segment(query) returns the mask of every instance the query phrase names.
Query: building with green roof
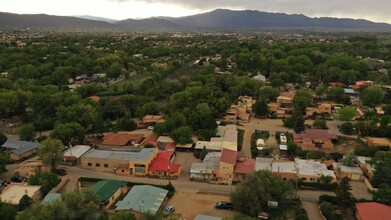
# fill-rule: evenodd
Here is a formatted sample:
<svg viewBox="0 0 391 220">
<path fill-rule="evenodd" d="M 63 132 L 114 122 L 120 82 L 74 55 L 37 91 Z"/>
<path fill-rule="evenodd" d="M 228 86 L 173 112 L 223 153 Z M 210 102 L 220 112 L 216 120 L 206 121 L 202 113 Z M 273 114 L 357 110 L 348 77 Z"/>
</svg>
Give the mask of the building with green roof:
<svg viewBox="0 0 391 220">
<path fill-rule="evenodd" d="M 148 185 L 137 185 L 139 186 L 134 186 L 124 198 L 122 201 L 117 202 L 115 210 L 118 211 L 130 211 L 138 213 L 149 213 L 155 215 L 156 213 L 161 207 L 166 198 L 168 191 L 164 189 Z"/>
<path fill-rule="evenodd" d="M 100 198 L 100 207 L 104 209 L 108 209 L 119 197 L 125 193 L 127 188 L 126 186 L 126 182 L 115 180 L 105 180 L 97 182 L 97 183 L 88 189 L 91 191 Z"/>
</svg>

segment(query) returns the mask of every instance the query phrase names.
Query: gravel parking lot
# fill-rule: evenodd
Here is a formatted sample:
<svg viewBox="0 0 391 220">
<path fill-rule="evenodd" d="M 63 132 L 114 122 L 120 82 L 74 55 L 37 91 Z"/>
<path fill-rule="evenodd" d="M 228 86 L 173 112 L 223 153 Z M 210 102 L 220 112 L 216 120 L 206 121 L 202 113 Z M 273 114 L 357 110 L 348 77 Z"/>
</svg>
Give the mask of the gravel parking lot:
<svg viewBox="0 0 391 220">
<path fill-rule="evenodd" d="M 229 201 L 229 196 L 227 195 L 202 194 L 194 190 L 177 190 L 173 198 L 168 202 L 167 206 L 171 205 L 175 207 L 177 213 L 181 213 L 183 218 L 184 219 L 189 220 L 194 219 L 197 214 L 202 214 L 219 217 L 223 217 L 230 216 L 234 215 L 235 211 L 223 210 L 216 210 L 214 207 L 216 202 L 221 201 Z"/>
<path fill-rule="evenodd" d="M 192 163 L 198 163 L 202 162 L 201 160 L 194 157 L 193 152 L 176 152 L 176 156 L 174 162 L 174 163 L 179 164 L 181 164 L 182 168 L 180 178 L 179 176 L 178 180 L 185 180 L 183 181 L 189 180 L 190 174 L 190 170 Z"/>
</svg>

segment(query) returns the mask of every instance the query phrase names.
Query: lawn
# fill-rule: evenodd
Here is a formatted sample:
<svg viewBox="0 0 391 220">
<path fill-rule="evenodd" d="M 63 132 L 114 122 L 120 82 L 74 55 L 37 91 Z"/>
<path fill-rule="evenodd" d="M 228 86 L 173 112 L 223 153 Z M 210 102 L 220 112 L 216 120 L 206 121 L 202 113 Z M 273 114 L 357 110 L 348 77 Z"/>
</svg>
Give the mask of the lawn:
<svg viewBox="0 0 391 220">
<path fill-rule="evenodd" d="M 131 76 L 127 79 L 121 81 L 110 86 L 105 92 L 109 93 L 113 93 L 114 92 L 114 88 L 117 87 L 118 91 L 122 91 L 123 86 L 130 83 L 131 84 L 132 84 L 134 89 L 138 89 L 143 81 L 147 78 L 146 74 L 137 74 L 139 75 L 135 75 Z"/>
</svg>

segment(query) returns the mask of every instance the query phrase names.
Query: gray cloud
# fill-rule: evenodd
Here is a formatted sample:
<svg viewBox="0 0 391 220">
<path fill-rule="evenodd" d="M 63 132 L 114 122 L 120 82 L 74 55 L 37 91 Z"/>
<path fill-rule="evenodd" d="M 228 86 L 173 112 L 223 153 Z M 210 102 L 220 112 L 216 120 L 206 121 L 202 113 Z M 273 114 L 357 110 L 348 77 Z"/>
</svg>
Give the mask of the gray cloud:
<svg viewBox="0 0 391 220">
<path fill-rule="evenodd" d="M 111 1 L 123 2 L 128 1 L 140 1 L 150 3 L 165 3 L 177 5 L 187 8 L 203 10 L 207 11 L 218 8 L 245 9 L 260 10 L 260 11 L 292 13 L 303 14 L 313 17 L 325 16 L 340 17 L 363 18 L 378 21 L 391 22 L 391 17 L 389 14 L 391 7 L 390 0 L 107 0 Z"/>
</svg>

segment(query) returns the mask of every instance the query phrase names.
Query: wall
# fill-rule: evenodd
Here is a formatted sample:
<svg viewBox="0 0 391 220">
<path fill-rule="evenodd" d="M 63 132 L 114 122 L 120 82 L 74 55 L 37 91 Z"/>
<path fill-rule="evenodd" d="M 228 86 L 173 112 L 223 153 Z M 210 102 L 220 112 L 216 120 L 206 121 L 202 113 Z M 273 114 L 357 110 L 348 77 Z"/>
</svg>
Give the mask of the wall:
<svg viewBox="0 0 391 220">
<path fill-rule="evenodd" d="M 221 180 L 221 182 L 227 183 L 231 185 L 234 178 L 234 165 L 223 162 L 220 162 L 219 176 Z"/>
<path fill-rule="evenodd" d="M 113 159 L 95 158 L 90 158 L 82 157 L 81 162 L 81 166 L 82 168 L 99 172 L 114 172 L 114 169 L 117 165 L 122 164 L 126 164 L 129 162 L 126 160 L 117 160 Z M 96 166 L 96 165 L 98 162 L 100 166 Z M 105 164 L 109 165 L 107 166 L 109 167 L 105 167 Z M 88 163 L 91 163 L 91 166 L 88 165 Z"/>
</svg>

